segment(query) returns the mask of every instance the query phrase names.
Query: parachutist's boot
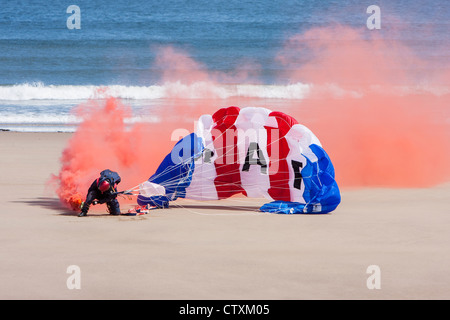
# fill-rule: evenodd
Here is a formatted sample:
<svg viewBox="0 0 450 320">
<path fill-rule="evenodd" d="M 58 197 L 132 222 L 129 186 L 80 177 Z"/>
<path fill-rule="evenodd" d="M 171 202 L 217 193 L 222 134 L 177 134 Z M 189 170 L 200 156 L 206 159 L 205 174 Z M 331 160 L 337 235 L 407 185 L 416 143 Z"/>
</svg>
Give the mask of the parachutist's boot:
<svg viewBox="0 0 450 320">
<path fill-rule="evenodd" d="M 120 209 L 118 201 L 115 199 L 107 203 L 107 209 L 111 216 L 112 215 L 120 215 Z"/>
<path fill-rule="evenodd" d="M 81 212 L 80 213 L 78 216 L 81 217 L 87 216 L 87 213 L 83 211 Z"/>
</svg>

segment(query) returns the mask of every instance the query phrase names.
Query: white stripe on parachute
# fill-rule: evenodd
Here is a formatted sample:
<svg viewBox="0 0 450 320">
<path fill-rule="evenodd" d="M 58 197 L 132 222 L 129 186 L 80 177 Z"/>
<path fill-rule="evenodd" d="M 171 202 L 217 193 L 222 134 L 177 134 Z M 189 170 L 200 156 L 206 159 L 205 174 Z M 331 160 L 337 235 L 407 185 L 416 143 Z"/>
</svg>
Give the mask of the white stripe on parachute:
<svg viewBox="0 0 450 320">
<path fill-rule="evenodd" d="M 269 173 L 268 175 L 269 157 L 267 151 L 267 132 L 264 126 L 271 111 L 264 108 L 248 107 L 240 110 L 239 116 L 236 118 L 235 124 L 237 131 L 237 142 L 239 157 L 241 184 L 246 192 L 248 197 L 262 197 L 271 199 L 268 193 L 270 186 Z M 263 158 L 266 162 L 265 168 L 251 161 L 248 171 L 243 170 L 248 152 L 251 159 L 258 159 Z M 256 150 L 249 152 L 249 147 L 251 143 L 257 143 L 261 154 L 257 154 Z"/>
<path fill-rule="evenodd" d="M 217 157 L 217 153 L 214 146 L 211 131 L 214 125 L 213 120 L 211 115 L 202 115 L 199 119 L 196 132 L 197 136 L 201 138 L 206 152 L 203 152 L 202 157 L 195 160 L 195 168 L 193 173 L 191 182 L 188 188 L 186 188 L 186 198 L 197 200 L 217 200 L 218 197 L 214 181 L 217 175 L 214 163 Z"/>
</svg>

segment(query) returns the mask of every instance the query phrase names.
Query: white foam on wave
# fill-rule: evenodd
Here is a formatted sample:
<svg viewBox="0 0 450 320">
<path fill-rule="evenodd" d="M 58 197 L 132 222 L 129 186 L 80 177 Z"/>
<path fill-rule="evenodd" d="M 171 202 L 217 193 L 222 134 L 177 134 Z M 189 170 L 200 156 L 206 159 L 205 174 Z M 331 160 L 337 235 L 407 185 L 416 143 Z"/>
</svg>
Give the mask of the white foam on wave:
<svg viewBox="0 0 450 320">
<path fill-rule="evenodd" d="M 178 81 L 174 82 L 168 82 L 161 85 L 139 86 L 112 85 L 106 86 L 82 85 L 46 85 L 42 83 L 27 83 L 14 85 L 0 86 L 0 101 L 18 101 L 45 100 L 80 101 L 91 99 L 100 99 L 111 97 L 133 100 L 153 100 L 171 98 L 194 99 L 224 99 L 236 97 L 274 99 L 305 99 L 311 92 L 314 85 L 302 83 L 266 85 L 258 84 L 219 84 L 208 82 L 196 82 L 187 84 Z M 449 94 L 450 90 L 447 86 L 390 86 L 373 85 L 369 87 L 370 91 L 386 93 L 396 95 L 429 93 L 437 96 Z M 338 97 L 349 95 L 356 97 L 360 97 L 362 93 L 344 89 L 335 84 L 326 84 L 315 88 L 322 92 Z"/>
<path fill-rule="evenodd" d="M 83 118 L 68 114 L 41 114 L 31 113 L 13 114 L 9 113 L 5 114 L 0 113 L 1 114 L 0 121 L 0 125 L 13 125 L 17 124 L 26 125 L 30 124 L 35 125 L 76 125 L 82 122 Z M 147 122 L 150 123 L 154 123 L 160 121 L 159 117 L 157 116 L 134 115 L 134 116 L 126 118 L 123 120 L 125 124 L 143 123 Z"/>
<path fill-rule="evenodd" d="M 18 114 L 6 113 L 1 113 L 0 124 L 66 124 L 68 125 L 73 124 L 77 124 L 81 122 L 80 118 L 73 115 L 55 114 L 47 114 L 25 113 Z"/>
<path fill-rule="evenodd" d="M 310 89 L 309 85 L 300 83 L 285 85 L 231 84 L 217 84 L 206 82 L 198 82 L 187 84 L 178 82 L 168 82 L 162 85 L 138 86 L 111 85 L 107 86 L 81 85 L 46 85 L 42 83 L 28 83 L 4 86 L 0 86 L 0 100 L 5 101 L 52 100 L 76 100 L 99 99 L 110 97 L 135 100 L 149 100 L 169 98 L 199 99 L 206 98 L 214 98 L 225 99 L 233 97 L 264 98 L 291 99 L 303 99 L 308 93 Z"/>
<path fill-rule="evenodd" d="M 104 98 L 110 96 L 128 99 L 151 99 L 158 98 L 158 91 L 151 87 L 118 86 L 120 85 L 108 86 L 80 85 L 45 85 L 41 83 L 27 83 L 9 86 L 0 86 L 0 100 L 7 101 L 47 100 L 83 100 L 100 98 Z"/>
</svg>

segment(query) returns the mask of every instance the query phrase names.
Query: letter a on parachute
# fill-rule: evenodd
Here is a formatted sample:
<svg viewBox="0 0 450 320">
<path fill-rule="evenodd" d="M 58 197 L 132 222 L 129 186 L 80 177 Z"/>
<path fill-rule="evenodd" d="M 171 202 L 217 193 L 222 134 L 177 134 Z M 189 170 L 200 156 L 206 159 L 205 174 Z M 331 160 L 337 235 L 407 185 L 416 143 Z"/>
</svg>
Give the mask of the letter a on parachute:
<svg viewBox="0 0 450 320">
<path fill-rule="evenodd" d="M 166 206 L 168 202 L 181 198 L 200 200 L 218 200 L 228 198 L 237 194 L 242 194 L 248 197 L 265 198 L 270 201 L 262 206 L 259 210 L 266 212 L 292 214 L 299 213 L 327 213 L 335 210 L 341 200 L 339 188 L 336 182 L 333 164 L 316 136 L 306 127 L 290 116 L 280 112 L 258 107 L 239 108 L 234 106 L 217 110 L 213 115 L 203 115 L 199 118 L 196 131 L 178 141 L 171 152 L 164 158 L 154 174 L 145 182 L 137 199 L 138 205 Z M 156 193 L 145 192 L 146 184 L 152 189 L 159 188 Z"/>
</svg>

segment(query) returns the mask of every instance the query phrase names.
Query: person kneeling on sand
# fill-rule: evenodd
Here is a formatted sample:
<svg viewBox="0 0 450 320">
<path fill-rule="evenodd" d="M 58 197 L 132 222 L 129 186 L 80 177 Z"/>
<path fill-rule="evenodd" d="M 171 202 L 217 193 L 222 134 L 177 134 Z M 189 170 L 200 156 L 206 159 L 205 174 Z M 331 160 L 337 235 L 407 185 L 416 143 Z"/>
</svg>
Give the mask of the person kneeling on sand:
<svg viewBox="0 0 450 320">
<path fill-rule="evenodd" d="M 93 181 L 89 189 L 88 190 L 85 202 L 81 206 L 81 212 L 78 217 L 86 216 L 88 211 L 91 204 L 106 203 L 108 210 L 111 215 L 120 215 L 120 207 L 119 203 L 117 199 L 117 185 L 120 183 L 121 179 L 118 173 L 107 169 L 100 172 L 100 177 Z"/>
</svg>

